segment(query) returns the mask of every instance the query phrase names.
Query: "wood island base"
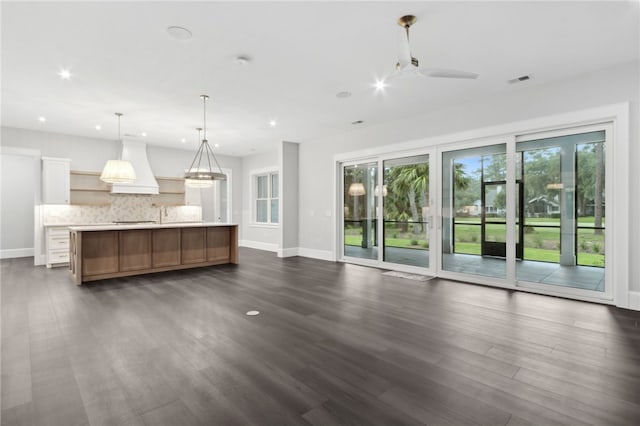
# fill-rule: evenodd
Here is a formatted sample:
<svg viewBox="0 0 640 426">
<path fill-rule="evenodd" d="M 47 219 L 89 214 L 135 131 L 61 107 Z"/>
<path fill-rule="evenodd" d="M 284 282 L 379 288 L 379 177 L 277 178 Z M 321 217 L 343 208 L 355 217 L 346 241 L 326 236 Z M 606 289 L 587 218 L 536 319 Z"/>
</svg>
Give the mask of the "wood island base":
<svg viewBox="0 0 640 426">
<path fill-rule="evenodd" d="M 209 224 L 205 223 L 184 225 L 127 225 L 70 227 L 70 245 L 69 268 L 74 281 L 78 285 L 89 281 L 151 273 L 231 263 L 238 264 L 238 239 L 237 224 Z"/>
</svg>

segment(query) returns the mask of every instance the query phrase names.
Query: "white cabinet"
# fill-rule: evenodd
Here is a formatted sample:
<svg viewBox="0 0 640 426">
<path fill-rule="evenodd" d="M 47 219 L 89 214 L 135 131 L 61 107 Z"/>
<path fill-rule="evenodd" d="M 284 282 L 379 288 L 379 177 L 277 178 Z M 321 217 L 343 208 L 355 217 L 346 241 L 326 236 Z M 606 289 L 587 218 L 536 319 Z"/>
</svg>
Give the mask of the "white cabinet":
<svg viewBox="0 0 640 426">
<path fill-rule="evenodd" d="M 70 200 L 70 169 L 71 159 L 44 157 L 42 159 L 42 204 L 69 204 Z"/>
<path fill-rule="evenodd" d="M 49 269 L 53 266 L 59 266 L 68 264 L 69 260 L 69 231 L 67 226 L 46 226 L 46 265 Z"/>
</svg>

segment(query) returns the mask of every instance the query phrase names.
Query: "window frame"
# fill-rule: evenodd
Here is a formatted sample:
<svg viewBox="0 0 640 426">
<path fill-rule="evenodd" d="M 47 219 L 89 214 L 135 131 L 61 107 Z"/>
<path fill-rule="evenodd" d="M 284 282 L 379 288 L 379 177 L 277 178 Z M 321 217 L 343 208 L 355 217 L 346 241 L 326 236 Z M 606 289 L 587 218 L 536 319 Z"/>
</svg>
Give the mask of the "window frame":
<svg viewBox="0 0 640 426">
<path fill-rule="evenodd" d="M 279 194 L 280 190 L 279 186 L 280 174 L 280 170 L 273 168 L 251 171 L 251 184 L 252 188 L 251 195 L 251 218 L 250 225 L 256 227 L 265 227 L 272 228 L 279 227 L 280 223 L 279 202 Z M 266 201 L 267 211 L 267 221 L 265 222 L 258 221 L 258 201 Z M 265 176 L 267 180 L 267 197 L 258 198 L 258 179 Z M 272 221 L 272 207 L 274 200 L 278 206 L 278 221 L 276 222 Z M 278 180 L 278 186 L 275 188 L 277 197 L 272 196 L 274 193 L 273 182 L 274 175 Z"/>
</svg>

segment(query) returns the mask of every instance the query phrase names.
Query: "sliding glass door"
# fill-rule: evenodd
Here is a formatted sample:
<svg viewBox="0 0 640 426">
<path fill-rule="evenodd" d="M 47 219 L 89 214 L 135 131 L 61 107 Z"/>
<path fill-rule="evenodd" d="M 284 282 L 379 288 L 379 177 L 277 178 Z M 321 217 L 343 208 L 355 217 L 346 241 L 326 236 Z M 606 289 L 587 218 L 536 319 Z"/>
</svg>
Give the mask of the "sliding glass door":
<svg viewBox="0 0 640 426">
<path fill-rule="evenodd" d="M 442 260 L 441 270 L 457 273 L 479 275 L 503 279 L 506 277 L 506 203 L 507 199 L 506 182 L 507 168 L 505 143 L 442 152 L 442 242 L 441 246 Z"/>
<path fill-rule="evenodd" d="M 524 283 L 535 283 L 557 288 L 574 289 L 583 293 L 590 292 L 601 295 L 608 294 L 605 281 L 606 179 L 607 170 L 605 158 L 606 136 L 605 129 L 587 132 L 569 131 L 547 137 L 518 141 L 516 146 L 523 177 L 525 243 L 523 261 L 516 266 L 516 279 Z"/>
<path fill-rule="evenodd" d="M 383 223 L 384 247 L 383 258 L 384 262 L 414 266 L 424 268 L 429 268 L 430 230 L 432 223 L 430 219 L 430 203 L 429 154 L 383 160 L 384 176 L 382 189 L 383 195 Z"/>
<path fill-rule="evenodd" d="M 430 163 L 431 155 L 427 151 L 420 154 L 400 157 L 394 156 L 381 156 L 377 158 L 355 163 L 343 163 L 342 168 L 342 257 L 347 260 L 359 263 L 425 273 L 431 273 L 430 249 L 434 242 L 433 224 L 431 207 L 432 203 L 433 180 L 430 175 L 434 173 Z"/>
<path fill-rule="evenodd" d="M 343 169 L 343 204 L 344 208 L 343 221 L 343 250 L 344 256 L 363 259 L 378 260 L 378 235 L 377 202 L 378 196 L 376 192 L 377 186 L 378 168 L 377 161 L 357 164 L 345 165 Z"/>
<path fill-rule="evenodd" d="M 508 143 L 477 146 L 442 152 L 441 197 L 442 208 L 441 255 L 440 276 L 474 280 L 509 287 L 518 287 L 593 298 L 610 298 L 611 294 L 605 279 L 607 173 L 606 160 L 606 125 L 577 128 L 512 138 Z"/>
<path fill-rule="evenodd" d="M 526 135 L 462 142 L 416 152 L 411 155 L 387 154 L 341 165 L 342 211 L 341 259 L 354 263 L 470 281 L 516 289 L 520 287 L 543 292 L 595 299 L 610 299 L 612 293 L 606 279 L 607 239 L 606 218 L 612 216 L 607 203 L 611 170 L 607 165 L 607 139 L 611 131 L 609 125 L 604 124 Z"/>
</svg>

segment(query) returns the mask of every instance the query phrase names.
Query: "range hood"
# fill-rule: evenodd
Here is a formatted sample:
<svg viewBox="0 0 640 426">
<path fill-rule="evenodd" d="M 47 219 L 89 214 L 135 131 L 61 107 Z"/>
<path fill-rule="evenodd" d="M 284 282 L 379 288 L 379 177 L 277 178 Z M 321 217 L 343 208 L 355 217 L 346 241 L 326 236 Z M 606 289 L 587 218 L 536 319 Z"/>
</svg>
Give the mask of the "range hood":
<svg viewBox="0 0 640 426">
<path fill-rule="evenodd" d="M 146 143 L 141 141 L 129 140 L 122 140 L 122 152 L 121 159 L 130 161 L 134 169 L 136 176 L 136 181 L 129 183 L 113 183 L 111 193 L 138 194 L 158 194 L 159 188 L 148 161 L 146 151 Z"/>
</svg>

